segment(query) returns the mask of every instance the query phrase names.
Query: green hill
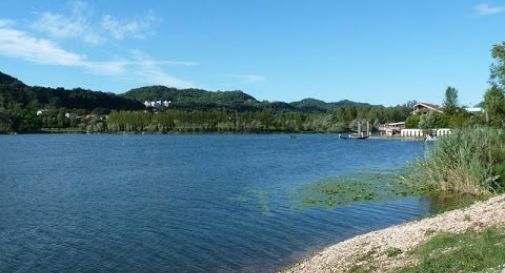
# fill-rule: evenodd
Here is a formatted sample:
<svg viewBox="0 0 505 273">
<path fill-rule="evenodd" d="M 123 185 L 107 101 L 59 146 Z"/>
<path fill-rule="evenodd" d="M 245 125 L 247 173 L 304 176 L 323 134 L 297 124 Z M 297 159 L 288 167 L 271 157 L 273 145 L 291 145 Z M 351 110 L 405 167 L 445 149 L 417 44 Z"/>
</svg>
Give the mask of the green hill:
<svg viewBox="0 0 505 273">
<path fill-rule="evenodd" d="M 336 108 L 352 106 L 371 106 L 368 104 L 362 103 L 358 103 L 346 100 L 330 103 L 310 98 L 291 103 L 281 102 L 277 102 L 259 101 L 252 96 L 241 91 L 210 91 L 199 89 L 183 89 L 171 88 L 163 86 L 149 86 L 133 89 L 122 94 L 123 97 L 141 102 L 148 101 L 164 100 L 171 101 L 171 108 L 182 110 L 226 110 L 243 112 L 246 111 L 257 111 L 270 110 L 275 113 L 291 112 L 314 113 L 325 113 Z"/>
<path fill-rule="evenodd" d="M 52 88 L 33 86 L 27 86 L 17 79 L 9 75 L 0 72 L 0 107 L 8 109 L 16 106 L 24 109 L 31 108 L 56 108 L 81 109 L 91 111 L 98 108 L 102 112 L 107 112 L 111 110 L 139 110 L 144 109 L 144 105 L 135 100 L 132 100 L 112 93 L 108 93 L 77 88 L 71 90 L 62 88 Z"/>
<path fill-rule="evenodd" d="M 9 75 L 5 74 L 1 72 L 0 73 L 0 85 L 11 85 L 15 84 L 24 85 L 22 82 L 15 78 Z"/>
<path fill-rule="evenodd" d="M 259 109 L 258 105 L 259 103 L 255 98 L 241 91 L 228 91 L 224 92 L 220 91 L 213 92 L 200 89 L 183 89 L 171 88 L 163 86 L 148 86 L 146 87 L 136 88 L 126 92 L 122 96 L 129 99 L 136 100 L 140 102 L 148 101 L 163 100 L 172 101 L 171 108 L 186 110 L 219 110 L 248 111 L 255 111 Z"/>
</svg>

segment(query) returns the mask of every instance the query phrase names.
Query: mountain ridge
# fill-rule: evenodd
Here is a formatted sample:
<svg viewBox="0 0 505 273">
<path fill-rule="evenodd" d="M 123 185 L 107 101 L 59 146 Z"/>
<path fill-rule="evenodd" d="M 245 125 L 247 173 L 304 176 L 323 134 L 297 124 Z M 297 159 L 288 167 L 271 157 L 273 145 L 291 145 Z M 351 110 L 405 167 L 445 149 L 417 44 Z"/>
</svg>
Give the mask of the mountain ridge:
<svg viewBox="0 0 505 273">
<path fill-rule="evenodd" d="M 343 100 L 336 102 L 327 102 L 312 98 L 307 98 L 292 102 L 258 100 L 253 96 L 240 90 L 220 91 L 213 91 L 195 88 L 181 89 L 159 85 L 145 86 L 131 89 L 125 92 L 117 94 L 80 88 L 67 89 L 25 85 L 21 80 L 0 71 L 0 93 L 5 101 L 16 101 L 26 105 L 30 105 L 42 108 L 51 106 L 63 108 L 92 110 L 100 107 L 106 112 L 113 110 L 140 110 L 145 108 L 144 101 L 161 100 L 171 101 L 171 108 L 185 111 L 201 110 L 205 111 L 214 110 L 236 111 L 240 112 L 269 110 L 276 113 L 283 112 L 324 113 L 340 107 L 353 106 L 376 106 L 366 103 L 356 102 L 348 100 Z"/>
</svg>

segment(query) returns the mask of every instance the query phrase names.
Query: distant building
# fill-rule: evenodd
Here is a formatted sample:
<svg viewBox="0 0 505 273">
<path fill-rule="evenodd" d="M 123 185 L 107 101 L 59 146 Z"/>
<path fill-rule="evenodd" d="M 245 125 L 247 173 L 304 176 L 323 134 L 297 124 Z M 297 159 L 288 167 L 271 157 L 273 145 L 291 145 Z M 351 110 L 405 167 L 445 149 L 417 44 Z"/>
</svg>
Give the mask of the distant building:
<svg viewBox="0 0 505 273">
<path fill-rule="evenodd" d="M 438 105 L 433 104 L 429 103 L 416 103 L 413 107 L 413 114 L 414 114 L 422 110 L 426 110 L 425 109 L 430 111 L 443 112 L 442 108 Z"/>
<path fill-rule="evenodd" d="M 76 113 L 71 112 L 67 112 L 66 114 L 65 112 L 65 117 L 71 120 L 74 120 L 78 118 L 76 117 L 78 117 Z"/>
<path fill-rule="evenodd" d="M 47 112 L 49 111 L 46 109 L 39 109 L 36 114 L 38 116 L 42 115 Z"/>
<path fill-rule="evenodd" d="M 483 108 L 479 107 L 468 107 L 463 109 L 466 110 L 468 112 L 473 114 L 482 113 L 484 112 Z"/>
<path fill-rule="evenodd" d="M 148 108 L 154 108 L 158 109 L 163 107 L 168 108 L 170 105 L 171 103 L 172 102 L 167 100 L 147 101 L 147 99 L 144 103 L 145 107 Z"/>
<path fill-rule="evenodd" d="M 393 136 L 393 135 L 401 133 L 402 129 L 405 129 L 405 122 L 394 122 L 396 123 L 392 123 L 380 124 L 378 129 L 379 129 L 380 134 L 384 136 Z"/>
</svg>

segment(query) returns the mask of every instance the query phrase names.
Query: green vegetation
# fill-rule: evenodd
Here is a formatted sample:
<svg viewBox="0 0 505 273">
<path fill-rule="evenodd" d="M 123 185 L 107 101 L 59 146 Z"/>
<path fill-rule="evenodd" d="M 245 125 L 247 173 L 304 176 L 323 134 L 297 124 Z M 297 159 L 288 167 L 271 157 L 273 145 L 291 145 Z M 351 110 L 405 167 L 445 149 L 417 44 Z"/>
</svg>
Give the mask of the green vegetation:
<svg viewBox="0 0 505 273">
<path fill-rule="evenodd" d="M 444 112 L 451 114 L 455 112 L 458 108 L 458 92 L 455 87 L 451 87 L 449 86 L 446 90 L 443 105 Z"/>
<path fill-rule="evenodd" d="M 383 172 L 367 172 L 353 173 L 334 179 L 327 179 L 316 181 L 310 186 L 299 190 L 297 199 L 301 201 L 303 206 L 325 207 L 330 208 L 349 204 L 355 202 L 378 201 L 399 197 L 412 196 L 427 196 L 432 192 L 431 188 L 407 183 L 401 178 L 404 176 L 399 176 L 393 172 L 381 171 Z"/>
<path fill-rule="evenodd" d="M 8 75 L 0 73 L 0 133 L 52 131 L 64 131 L 69 128 L 90 132 L 117 132 L 121 131 L 158 133 L 199 132 L 342 132 L 354 129 L 361 120 L 369 120 L 376 129 L 379 123 L 401 121 L 409 115 L 411 105 L 388 107 L 357 103 L 345 100 L 333 103 L 328 103 L 313 99 L 306 99 L 293 103 L 260 101 L 242 91 L 214 92 L 197 89 L 178 89 L 159 86 L 144 87 L 131 90 L 121 95 L 85 90 L 80 88 L 69 90 L 57 88 L 31 87 Z M 153 101 L 166 100 L 171 102 L 169 107 L 161 108 L 146 108 L 143 104 L 144 100 Z"/>
<path fill-rule="evenodd" d="M 402 253 L 402 250 L 398 248 L 390 247 L 392 248 L 387 249 L 386 253 L 387 257 L 395 257 Z"/>
<path fill-rule="evenodd" d="M 368 109 L 358 109 L 351 107 L 337 110 L 333 112 L 324 114 L 295 112 L 285 112 L 276 114 L 272 111 L 268 110 L 257 112 L 233 112 L 221 110 L 203 111 L 197 111 L 167 110 L 157 113 L 133 111 L 114 111 L 110 113 L 107 120 L 108 130 L 114 132 L 124 131 L 139 132 L 161 133 L 180 132 L 339 132 L 348 131 L 350 127 L 356 126 L 357 117 L 361 116 L 360 111 L 366 112 Z M 348 116 L 345 112 L 351 112 Z"/>
<path fill-rule="evenodd" d="M 374 202 L 414 196 L 427 200 L 430 205 L 430 212 L 434 214 L 441 213 L 447 211 L 466 207 L 477 201 L 488 199 L 489 195 L 481 195 L 465 194 L 453 192 L 441 191 L 432 184 L 423 182 L 423 178 L 418 175 L 417 165 L 410 165 L 405 168 L 397 170 L 367 171 L 351 173 L 341 177 L 314 181 L 311 185 L 297 189 L 294 197 L 300 207 L 319 207 L 331 209 L 337 207 L 359 202 Z M 416 179 L 413 179 L 415 174 Z"/>
<path fill-rule="evenodd" d="M 505 262 L 505 233 L 502 229 L 489 228 L 485 230 L 478 232 L 471 230 L 461 234 L 456 234 L 442 233 L 436 235 L 426 242 L 415 249 L 411 254 L 418 258 L 419 262 L 414 265 L 399 269 L 395 271 L 399 273 L 430 272 L 480 272 L 486 270 L 488 273 L 491 268 L 496 268 L 496 272 L 500 272 Z"/>
<path fill-rule="evenodd" d="M 438 190 L 446 192 L 465 193 L 477 195 L 489 193 L 502 192 L 505 186 L 505 133 L 500 129 L 483 127 L 481 128 L 462 130 L 456 130 L 450 135 L 442 138 L 428 151 L 426 159 L 416 164 L 413 171 L 407 178 L 413 184 L 420 181 Z"/>
<path fill-rule="evenodd" d="M 487 112 L 487 122 L 490 126 L 497 127 L 505 127 L 505 97 L 504 92 L 498 86 L 493 86 L 487 90 L 484 96 L 484 106 Z"/>
</svg>

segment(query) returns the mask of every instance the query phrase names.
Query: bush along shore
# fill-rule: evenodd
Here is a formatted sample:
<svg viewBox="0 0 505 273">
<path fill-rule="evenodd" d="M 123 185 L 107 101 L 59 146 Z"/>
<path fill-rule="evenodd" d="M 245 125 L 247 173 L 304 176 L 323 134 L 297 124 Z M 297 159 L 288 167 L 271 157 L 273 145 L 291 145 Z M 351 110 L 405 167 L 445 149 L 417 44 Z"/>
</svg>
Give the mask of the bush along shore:
<svg viewBox="0 0 505 273">
<path fill-rule="evenodd" d="M 292 273 L 313 272 L 490 272 L 502 272 L 505 268 L 505 136 L 503 129 L 486 127 L 456 130 L 450 135 L 442 138 L 426 151 L 425 157 L 410 165 L 395 178 L 392 174 L 374 175 L 366 174 L 361 177 L 365 182 L 350 181 L 348 177 L 332 181 L 318 181 L 302 199 L 306 205 L 331 207 L 354 202 L 381 200 L 398 196 L 448 196 L 463 201 L 457 204 L 457 209 L 443 212 L 433 217 L 396 226 L 359 236 L 332 246 L 284 271 Z M 482 200 L 466 208 L 460 208 L 469 205 L 477 200 Z"/>
</svg>

